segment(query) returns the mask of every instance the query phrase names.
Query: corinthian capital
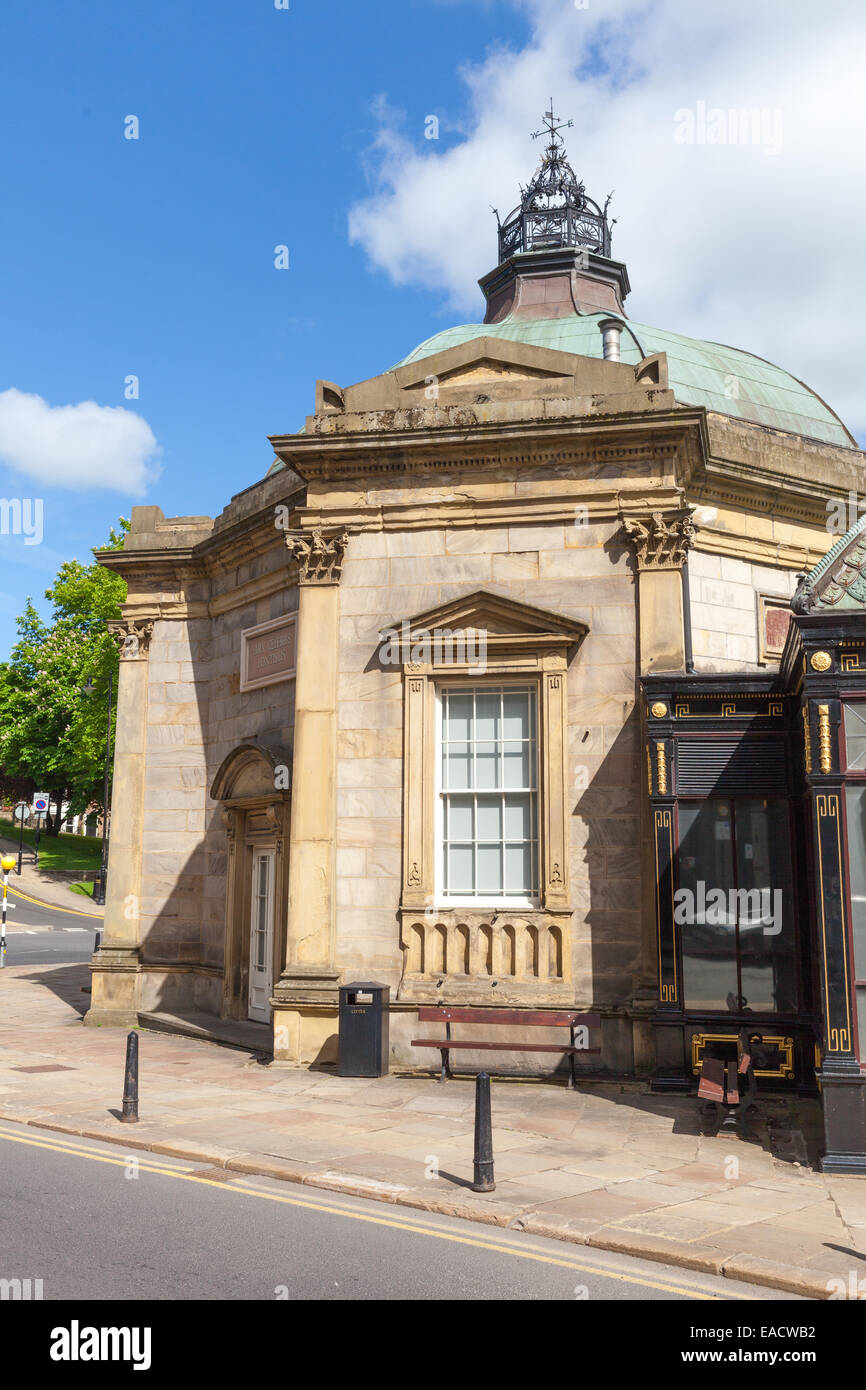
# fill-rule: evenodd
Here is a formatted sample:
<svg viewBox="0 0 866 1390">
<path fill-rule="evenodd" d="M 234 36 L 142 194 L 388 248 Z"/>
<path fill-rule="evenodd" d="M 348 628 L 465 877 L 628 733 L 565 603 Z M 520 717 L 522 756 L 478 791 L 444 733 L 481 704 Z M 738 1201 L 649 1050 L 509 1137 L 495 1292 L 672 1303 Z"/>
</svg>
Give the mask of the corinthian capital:
<svg viewBox="0 0 866 1390">
<path fill-rule="evenodd" d="M 299 566 L 299 577 L 301 585 L 339 585 L 341 578 L 344 559 L 350 533 L 344 530 L 328 534 L 318 530 L 291 532 L 287 534 L 286 543 L 290 553 Z"/>
<path fill-rule="evenodd" d="M 692 519 L 692 509 L 686 507 L 670 512 L 653 511 L 650 515 L 636 518 L 622 517 L 623 529 L 633 548 L 639 570 L 673 570 L 682 568 L 696 534 Z"/>
<path fill-rule="evenodd" d="M 112 621 L 107 624 L 109 633 L 120 649 L 121 660 L 133 660 L 142 658 L 147 654 L 154 625 L 153 621 L 143 621 L 130 618 L 126 618 L 118 621 Z"/>
</svg>

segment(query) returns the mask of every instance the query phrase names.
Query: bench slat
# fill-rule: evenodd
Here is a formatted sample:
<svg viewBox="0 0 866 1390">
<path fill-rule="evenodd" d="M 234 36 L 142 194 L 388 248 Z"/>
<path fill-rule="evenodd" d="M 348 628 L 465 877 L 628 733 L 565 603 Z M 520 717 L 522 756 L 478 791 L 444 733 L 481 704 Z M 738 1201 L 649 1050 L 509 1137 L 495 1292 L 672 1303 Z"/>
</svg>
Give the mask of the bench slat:
<svg viewBox="0 0 866 1390">
<path fill-rule="evenodd" d="M 551 1044 L 494 1042 L 489 1041 L 439 1040 L 412 1040 L 411 1047 L 429 1047 L 448 1051 L 456 1049 L 543 1052 L 580 1055 L 600 1055 L 601 1049 L 573 1048 L 569 1045 Z"/>
<path fill-rule="evenodd" d="M 594 1028 L 600 1028 L 600 1018 L 598 1014 L 568 1011 L 520 1010 L 440 1006 L 423 1006 L 418 1009 L 419 1022 L 452 1022 L 512 1025 L 516 1027 L 530 1026 L 569 1027 L 573 1025 Z"/>
</svg>

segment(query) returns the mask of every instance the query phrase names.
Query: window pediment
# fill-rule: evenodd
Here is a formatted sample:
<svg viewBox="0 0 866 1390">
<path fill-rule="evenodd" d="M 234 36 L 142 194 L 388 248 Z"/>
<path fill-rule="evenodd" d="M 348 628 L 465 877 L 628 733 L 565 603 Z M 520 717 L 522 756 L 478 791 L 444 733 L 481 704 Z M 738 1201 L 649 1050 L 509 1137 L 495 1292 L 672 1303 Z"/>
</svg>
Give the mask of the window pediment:
<svg viewBox="0 0 866 1390">
<path fill-rule="evenodd" d="M 572 659 L 589 630 L 586 623 L 523 604 L 482 589 L 394 624 L 385 640 L 397 638 L 400 663 L 406 671 L 421 666 L 434 669 L 443 665 L 473 665 L 480 644 L 484 644 L 487 661 L 499 664 L 532 657 L 539 668 L 551 665 L 562 667 Z M 466 661 L 458 660 L 461 637 L 466 651 Z"/>
</svg>

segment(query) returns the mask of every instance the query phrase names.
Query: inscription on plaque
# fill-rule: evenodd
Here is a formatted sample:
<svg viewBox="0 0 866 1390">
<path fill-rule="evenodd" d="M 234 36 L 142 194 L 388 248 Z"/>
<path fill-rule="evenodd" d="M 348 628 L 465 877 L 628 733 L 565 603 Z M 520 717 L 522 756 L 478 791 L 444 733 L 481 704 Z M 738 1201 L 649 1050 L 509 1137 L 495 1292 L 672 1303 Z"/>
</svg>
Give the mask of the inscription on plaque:
<svg viewBox="0 0 866 1390">
<path fill-rule="evenodd" d="M 295 676 L 296 648 L 296 618 L 293 614 L 242 632 L 241 673 L 241 692 L 248 691 L 289 680 Z"/>
</svg>

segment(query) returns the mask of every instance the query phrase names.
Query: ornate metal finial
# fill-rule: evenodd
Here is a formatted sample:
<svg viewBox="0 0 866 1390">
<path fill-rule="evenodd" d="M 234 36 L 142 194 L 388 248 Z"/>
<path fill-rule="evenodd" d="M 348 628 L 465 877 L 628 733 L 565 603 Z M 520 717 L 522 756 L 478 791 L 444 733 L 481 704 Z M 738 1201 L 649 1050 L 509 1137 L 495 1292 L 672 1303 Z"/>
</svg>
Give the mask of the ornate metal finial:
<svg viewBox="0 0 866 1390">
<path fill-rule="evenodd" d="M 553 99 L 544 115 L 544 128 L 534 133 L 532 139 L 548 137 L 538 169 L 527 188 L 521 188 L 521 203 L 504 222 L 498 221 L 500 264 L 517 253 L 577 245 L 605 257 L 611 255 L 611 222 L 608 218 L 609 194 L 603 208 L 587 195 L 584 184 L 579 182 L 567 160 L 564 142 L 559 132 L 573 127 L 573 121 L 562 122 L 555 114 Z"/>
</svg>

